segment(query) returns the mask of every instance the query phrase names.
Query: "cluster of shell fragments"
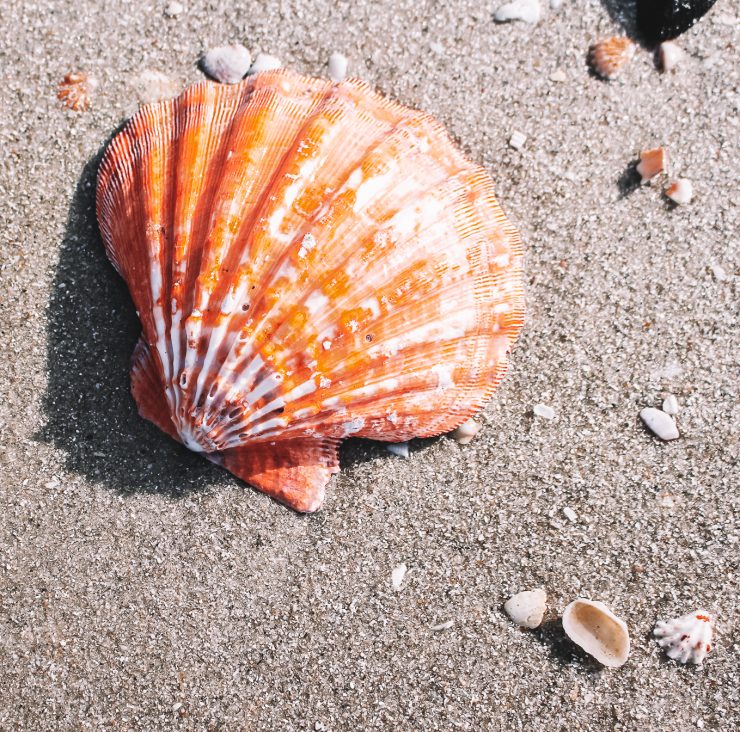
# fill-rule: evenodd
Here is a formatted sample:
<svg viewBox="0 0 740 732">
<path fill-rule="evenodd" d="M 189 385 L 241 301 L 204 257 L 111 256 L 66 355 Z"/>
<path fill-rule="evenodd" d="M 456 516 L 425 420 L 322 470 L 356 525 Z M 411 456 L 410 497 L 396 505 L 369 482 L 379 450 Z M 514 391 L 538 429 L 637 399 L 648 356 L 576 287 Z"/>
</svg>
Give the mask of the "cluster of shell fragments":
<svg viewBox="0 0 740 732">
<path fill-rule="evenodd" d="M 523 321 L 522 248 L 519 237 L 498 206 L 489 175 L 458 152 L 436 120 L 383 98 L 357 79 L 339 82 L 307 78 L 284 69 L 260 73 L 229 86 L 207 82 L 194 85 L 177 98 L 142 108 L 108 147 L 99 172 L 96 210 L 109 257 L 127 283 L 142 323 L 142 335 L 133 357 L 132 390 L 141 414 L 176 439 L 284 503 L 304 512 L 320 507 L 330 475 L 338 471 L 337 446 L 350 435 L 395 442 L 447 432 L 466 422 L 488 399 L 506 371 L 509 354 Z"/>
</svg>

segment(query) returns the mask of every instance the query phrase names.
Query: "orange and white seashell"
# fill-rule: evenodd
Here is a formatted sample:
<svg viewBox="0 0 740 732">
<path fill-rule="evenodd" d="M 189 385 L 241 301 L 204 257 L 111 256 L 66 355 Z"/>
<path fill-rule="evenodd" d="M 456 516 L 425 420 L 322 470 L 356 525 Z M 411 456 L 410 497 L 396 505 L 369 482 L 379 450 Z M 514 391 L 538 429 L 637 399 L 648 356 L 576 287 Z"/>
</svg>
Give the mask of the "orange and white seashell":
<svg viewBox="0 0 740 732">
<path fill-rule="evenodd" d="M 629 38 L 618 36 L 602 40 L 593 45 L 589 51 L 589 62 L 596 73 L 603 78 L 609 80 L 616 78 L 626 63 L 632 59 L 635 51 L 635 44 Z"/>
<path fill-rule="evenodd" d="M 74 111 L 85 111 L 89 109 L 91 98 L 91 94 L 97 83 L 95 79 L 82 72 L 73 72 L 67 74 L 59 85 L 57 94 L 57 98 L 68 108 Z"/>
<path fill-rule="evenodd" d="M 685 178 L 678 178 L 669 182 L 665 189 L 665 195 L 671 200 L 678 205 L 684 205 L 690 203 L 693 197 L 693 186 L 690 180 Z"/>
<path fill-rule="evenodd" d="M 636 171 L 641 177 L 641 182 L 646 184 L 658 175 L 665 172 L 667 168 L 667 153 L 663 147 L 653 148 L 640 152 L 640 160 L 636 167 Z"/>
<path fill-rule="evenodd" d="M 197 83 L 177 98 L 142 108 L 107 148 L 98 176 L 97 214 L 108 256 L 127 282 L 144 329 L 133 358 L 132 390 L 141 414 L 172 436 L 266 493 L 302 512 L 319 508 L 331 474 L 338 471 L 337 445 L 349 435 L 394 442 L 452 431 L 480 409 L 505 374 L 510 350 L 523 324 L 522 243 L 498 205 L 488 173 L 462 156 L 435 119 L 383 98 L 357 79 L 339 83 L 303 77 L 283 69 L 257 74 L 236 85 Z"/>
</svg>

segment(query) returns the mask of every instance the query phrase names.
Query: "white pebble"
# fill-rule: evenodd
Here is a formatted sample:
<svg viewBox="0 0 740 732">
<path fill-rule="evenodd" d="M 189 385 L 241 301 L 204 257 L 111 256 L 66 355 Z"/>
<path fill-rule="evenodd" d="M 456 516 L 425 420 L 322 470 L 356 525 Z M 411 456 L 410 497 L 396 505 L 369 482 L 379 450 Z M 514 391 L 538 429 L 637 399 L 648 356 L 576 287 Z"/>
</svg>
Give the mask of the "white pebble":
<svg viewBox="0 0 740 732">
<path fill-rule="evenodd" d="M 278 69 L 282 67 L 282 64 L 279 58 L 266 53 L 258 53 L 253 63 L 248 72 L 248 75 L 251 75 L 266 71 Z"/>
<path fill-rule="evenodd" d="M 578 518 L 577 514 L 573 508 L 567 506 L 562 509 L 562 512 L 567 519 L 572 522 L 576 522 Z"/>
<path fill-rule="evenodd" d="M 495 12 L 493 17 L 496 22 L 508 22 L 514 20 L 520 20 L 532 24 L 536 23 L 540 20 L 541 12 L 540 4 L 539 0 L 515 0 L 499 7 Z"/>
<path fill-rule="evenodd" d="M 338 52 L 334 52 L 329 56 L 328 67 L 329 76 L 332 81 L 339 82 L 344 81 L 347 75 L 348 67 L 348 59 L 342 54 Z"/>
<path fill-rule="evenodd" d="M 464 445 L 469 444 L 481 429 L 482 425 L 471 418 L 459 426 L 452 432 L 452 436 L 458 444 Z"/>
<path fill-rule="evenodd" d="M 535 415 L 541 417 L 545 419 L 552 420 L 555 416 L 555 412 L 553 408 L 547 405 L 539 403 L 534 406 L 533 411 Z"/>
<path fill-rule="evenodd" d="M 659 51 L 659 63 L 661 71 L 668 72 L 674 69 L 681 61 L 685 55 L 682 49 L 674 41 L 667 41 L 660 44 Z"/>
<path fill-rule="evenodd" d="M 221 83 L 230 84 L 236 83 L 245 77 L 250 68 L 252 61 L 250 51 L 240 44 L 231 44 L 217 47 L 209 50 L 202 58 L 200 64 L 203 71 L 211 78 Z"/>
<path fill-rule="evenodd" d="M 667 394 L 663 401 L 662 406 L 662 410 L 667 414 L 672 416 L 677 414 L 679 410 L 679 406 L 677 398 L 672 394 Z"/>
<path fill-rule="evenodd" d="M 516 150 L 520 150 L 524 145 L 528 137 L 523 133 L 519 131 L 514 131 L 511 135 L 508 143 L 512 148 Z"/>
<path fill-rule="evenodd" d="M 386 449 L 393 454 L 403 458 L 409 458 L 409 446 L 408 442 L 400 442 L 386 445 Z"/>
<path fill-rule="evenodd" d="M 691 200 L 693 196 L 693 187 L 690 180 L 683 178 L 678 178 L 667 186 L 665 191 L 665 195 L 677 204 L 682 205 L 688 204 Z"/>
<path fill-rule="evenodd" d="M 165 16 L 169 18 L 176 18 L 184 12 L 184 7 L 182 3 L 173 0 L 173 1 L 168 3 L 164 11 Z"/>
<path fill-rule="evenodd" d="M 715 279 L 720 282 L 724 282 L 728 279 L 727 274 L 724 268 L 715 263 L 710 265 L 710 268 Z"/>
<path fill-rule="evenodd" d="M 520 626 L 532 629 L 540 626 L 546 609 L 547 594 L 543 589 L 539 588 L 534 590 L 520 592 L 511 597 L 504 605 L 504 609 L 514 623 Z"/>
<path fill-rule="evenodd" d="M 670 415 L 657 408 L 647 407 L 640 411 L 640 417 L 648 429 L 652 431 L 656 436 L 665 441 L 675 440 L 680 436 L 674 420 Z"/>
<path fill-rule="evenodd" d="M 430 627 L 432 631 L 442 631 L 448 629 L 454 625 L 454 620 L 449 620 L 442 623 Z"/>
<path fill-rule="evenodd" d="M 398 590 L 401 586 L 407 572 L 407 566 L 403 563 L 393 569 L 391 577 L 392 581 L 392 585 L 394 589 Z"/>
</svg>

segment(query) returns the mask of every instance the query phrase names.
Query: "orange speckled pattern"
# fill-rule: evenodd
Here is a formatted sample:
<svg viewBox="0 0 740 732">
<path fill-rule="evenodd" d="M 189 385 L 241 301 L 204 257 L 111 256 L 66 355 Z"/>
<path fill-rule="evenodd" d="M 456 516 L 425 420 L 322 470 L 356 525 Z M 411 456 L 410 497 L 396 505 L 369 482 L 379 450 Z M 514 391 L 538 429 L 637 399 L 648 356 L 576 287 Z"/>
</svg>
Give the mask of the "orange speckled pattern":
<svg viewBox="0 0 740 732">
<path fill-rule="evenodd" d="M 491 177 L 457 151 L 438 121 L 383 98 L 358 79 L 334 83 L 281 70 L 263 73 L 235 85 L 196 84 L 178 98 L 142 108 L 108 147 L 98 174 L 97 213 L 108 256 L 127 283 L 143 325 L 132 368 L 132 390 L 141 414 L 177 439 L 282 502 L 302 512 L 320 507 L 330 475 L 338 470 L 337 445 L 349 435 L 397 442 L 451 431 L 483 406 L 505 373 L 510 349 L 523 325 L 522 244 L 495 200 Z"/>
</svg>

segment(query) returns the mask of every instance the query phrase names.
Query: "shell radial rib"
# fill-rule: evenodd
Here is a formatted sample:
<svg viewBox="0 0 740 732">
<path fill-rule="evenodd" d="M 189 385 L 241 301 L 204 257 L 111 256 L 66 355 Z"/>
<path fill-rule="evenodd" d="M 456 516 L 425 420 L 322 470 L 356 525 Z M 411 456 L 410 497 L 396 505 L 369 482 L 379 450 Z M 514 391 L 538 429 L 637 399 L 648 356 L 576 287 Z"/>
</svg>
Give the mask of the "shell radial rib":
<svg viewBox="0 0 740 732">
<path fill-rule="evenodd" d="M 318 509 L 331 474 L 338 471 L 337 445 L 349 435 L 394 442 L 453 430 L 481 408 L 505 373 L 509 351 L 523 323 L 522 248 L 520 238 L 497 204 L 489 174 L 463 157 L 434 118 L 383 98 L 357 79 L 337 83 L 304 77 L 283 69 L 261 73 L 235 85 L 197 83 L 179 97 L 142 108 L 108 146 L 98 173 L 97 216 L 109 259 L 127 282 L 143 327 L 132 361 L 132 391 L 140 413 L 174 438 L 299 512 Z"/>
</svg>

